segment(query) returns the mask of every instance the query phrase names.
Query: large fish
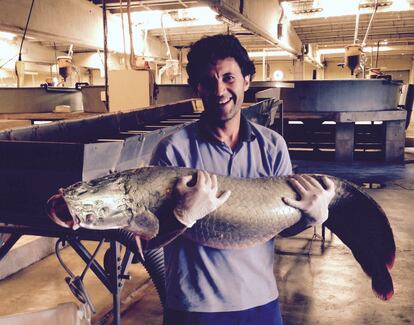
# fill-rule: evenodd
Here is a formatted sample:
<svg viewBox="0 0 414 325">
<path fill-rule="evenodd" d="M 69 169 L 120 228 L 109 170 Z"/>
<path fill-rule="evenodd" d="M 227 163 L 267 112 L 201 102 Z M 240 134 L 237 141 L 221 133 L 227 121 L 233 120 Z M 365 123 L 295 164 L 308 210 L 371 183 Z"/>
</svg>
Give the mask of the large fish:
<svg viewBox="0 0 414 325">
<path fill-rule="evenodd" d="M 178 178 L 187 175 L 196 175 L 196 170 L 185 168 L 159 167 L 145 167 L 110 175 L 87 182 L 80 182 L 61 190 L 47 201 L 49 216 L 59 225 L 76 229 L 80 227 L 97 230 L 116 229 L 121 228 L 130 231 L 140 238 L 163 245 L 176 236 L 180 234 L 200 244 L 221 249 L 233 249 L 249 247 L 266 241 L 298 222 L 302 216 L 300 211 L 287 205 L 282 201 L 282 197 L 298 198 L 285 177 L 274 177 L 251 179 L 242 179 L 218 176 L 219 191 L 231 190 L 231 196 L 222 206 L 199 221 L 190 229 L 168 233 L 172 229 L 165 225 L 173 220 L 171 213 L 174 202 L 174 187 Z M 324 224 L 348 246 L 363 269 L 372 279 L 372 288 L 379 298 L 386 300 L 393 296 L 393 285 L 389 270 L 393 264 L 395 256 L 395 243 L 390 225 L 384 212 L 374 200 L 352 183 L 335 177 L 329 176 L 336 185 L 336 193 L 329 207 L 329 218 Z M 311 175 L 319 179 L 322 175 Z"/>
</svg>

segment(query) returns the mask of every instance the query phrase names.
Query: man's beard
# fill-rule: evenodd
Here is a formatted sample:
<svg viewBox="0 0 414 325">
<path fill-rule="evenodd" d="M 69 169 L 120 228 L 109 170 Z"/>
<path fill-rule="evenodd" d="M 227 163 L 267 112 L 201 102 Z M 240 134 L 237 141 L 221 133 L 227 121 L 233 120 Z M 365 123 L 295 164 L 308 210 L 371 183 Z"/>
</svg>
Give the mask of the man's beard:
<svg viewBox="0 0 414 325">
<path fill-rule="evenodd" d="M 205 112 L 207 117 L 210 121 L 220 125 L 232 119 L 237 115 L 240 108 L 237 108 L 237 97 L 233 94 L 230 99 L 230 101 L 232 105 L 231 109 L 229 111 L 225 110 L 219 107 L 220 103 L 215 99 L 207 102 L 207 109 L 205 109 Z"/>
</svg>

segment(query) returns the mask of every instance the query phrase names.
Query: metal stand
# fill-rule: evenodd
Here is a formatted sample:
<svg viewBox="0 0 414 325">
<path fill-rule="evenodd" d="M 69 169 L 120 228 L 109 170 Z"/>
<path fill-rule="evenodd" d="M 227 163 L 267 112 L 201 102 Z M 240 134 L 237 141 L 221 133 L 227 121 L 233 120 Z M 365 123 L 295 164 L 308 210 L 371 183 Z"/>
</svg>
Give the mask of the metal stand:
<svg viewBox="0 0 414 325">
<path fill-rule="evenodd" d="M 95 234 L 85 234 L 84 238 L 73 234 L 69 234 L 64 230 L 60 231 L 43 229 L 32 227 L 18 227 L 10 225 L 0 226 L 0 232 L 4 232 L 12 234 L 0 249 L 0 259 L 4 257 L 22 235 L 35 235 L 47 237 L 57 237 L 69 244 L 93 272 L 113 296 L 113 324 L 117 325 L 121 325 L 120 294 L 125 280 L 130 278 L 126 272 L 134 256 L 130 250 L 126 249 L 123 255 L 121 253 L 121 244 L 117 241 L 113 239 L 109 239 L 110 246 L 105 255 L 104 262 L 104 266 L 102 266 L 95 260 L 94 255 L 97 253 L 98 249 L 92 255 L 80 241 L 83 240 L 104 241 L 103 236 L 97 238 Z M 80 289 L 78 286 L 70 286 L 72 291 Z M 81 284 L 80 291 L 85 290 Z"/>
<path fill-rule="evenodd" d="M 125 280 L 130 278 L 127 272 L 127 270 L 132 261 L 133 255 L 127 248 L 124 255 L 125 256 L 121 257 L 121 244 L 114 240 L 110 240 L 110 246 L 105 255 L 104 267 L 94 260 L 91 262 L 92 256 L 88 250 L 83 246 L 79 239 L 75 237 L 65 239 L 71 246 L 86 263 L 91 263 L 90 268 L 111 293 L 113 297 L 113 324 L 117 325 L 121 325 L 121 317 L 120 294 Z"/>
<path fill-rule="evenodd" d="M 328 245 L 332 240 L 332 232 L 329 240 L 326 240 L 326 229 L 325 225 L 321 225 L 321 234 L 318 234 L 316 225 L 313 228 L 314 232 L 311 238 L 306 238 L 298 236 L 298 234 L 291 237 L 286 237 L 283 239 L 290 240 L 300 240 L 305 241 L 306 245 L 300 249 L 296 251 L 291 251 L 285 250 L 275 249 L 275 253 L 281 255 L 300 255 L 309 257 L 316 254 L 312 252 L 312 247 L 314 242 L 318 240 L 320 241 L 320 255 L 324 254 L 326 248 L 326 244 L 328 241 Z"/>
</svg>

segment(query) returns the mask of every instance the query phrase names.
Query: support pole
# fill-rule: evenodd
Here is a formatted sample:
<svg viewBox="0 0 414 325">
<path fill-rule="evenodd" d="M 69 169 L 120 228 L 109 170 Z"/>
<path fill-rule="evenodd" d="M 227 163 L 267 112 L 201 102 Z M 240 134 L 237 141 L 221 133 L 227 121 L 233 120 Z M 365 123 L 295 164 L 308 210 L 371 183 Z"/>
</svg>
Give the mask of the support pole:
<svg viewBox="0 0 414 325">
<path fill-rule="evenodd" d="M 121 319 L 120 312 L 121 314 L 120 299 L 120 291 L 122 286 L 122 282 L 120 278 L 121 270 L 120 243 L 114 240 L 110 240 L 110 247 L 112 259 L 112 268 L 113 272 L 111 272 L 110 277 L 110 281 L 112 286 L 113 304 L 113 318 L 114 316 L 113 324 L 117 325 L 121 325 Z"/>
<path fill-rule="evenodd" d="M 107 42 L 108 32 L 107 21 L 106 4 L 106 0 L 102 0 L 103 20 L 104 40 L 104 61 L 105 81 L 105 104 L 107 112 L 109 112 L 110 106 L 109 106 L 108 85 L 108 51 Z"/>
</svg>

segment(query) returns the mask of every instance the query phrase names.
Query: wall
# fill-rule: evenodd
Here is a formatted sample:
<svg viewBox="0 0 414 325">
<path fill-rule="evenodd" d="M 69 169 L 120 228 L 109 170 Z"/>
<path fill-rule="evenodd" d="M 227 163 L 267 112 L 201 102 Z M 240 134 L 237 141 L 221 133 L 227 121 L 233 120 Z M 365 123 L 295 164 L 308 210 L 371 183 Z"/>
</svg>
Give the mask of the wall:
<svg viewBox="0 0 414 325">
<path fill-rule="evenodd" d="M 411 82 L 413 82 L 413 61 L 410 55 L 402 55 L 399 57 L 379 58 L 378 64 L 381 69 L 385 71 L 402 71 L 406 70 L 410 71 Z M 343 68 L 337 65 L 343 63 L 343 59 L 339 58 L 334 59 L 327 59 L 327 65 L 325 71 L 325 79 L 348 79 L 352 77 L 348 68 Z M 371 59 L 372 58 L 368 57 L 368 64 L 371 65 Z M 375 62 L 375 57 L 373 61 Z"/>
<path fill-rule="evenodd" d="M 310 64 L 306 62 L 302 62 L 295 60 L 280 60 L 276 61 L 267 61 L 266 64 L 267 74 L 267 80 L 274 80 L 273 75 L 274 71 L 278 70 L 282 71 L 284 76 L 283 80 L 293 80 L 297 79 L 304 80 L 311 80 L 313 71 L 316 68 Z M 262 62 L 255 61 L 256 73 L 253 80 L 256 81 L 264 81 L 262 76 L 263 70 L 263 66 Z M 298 75 L 302 76 L 299 78 L 296 76 Z"/>
</svg>

